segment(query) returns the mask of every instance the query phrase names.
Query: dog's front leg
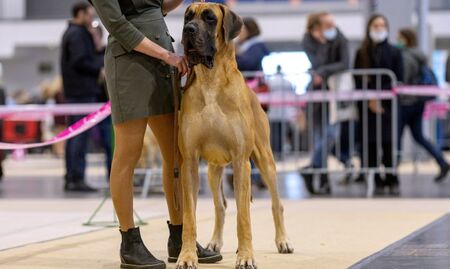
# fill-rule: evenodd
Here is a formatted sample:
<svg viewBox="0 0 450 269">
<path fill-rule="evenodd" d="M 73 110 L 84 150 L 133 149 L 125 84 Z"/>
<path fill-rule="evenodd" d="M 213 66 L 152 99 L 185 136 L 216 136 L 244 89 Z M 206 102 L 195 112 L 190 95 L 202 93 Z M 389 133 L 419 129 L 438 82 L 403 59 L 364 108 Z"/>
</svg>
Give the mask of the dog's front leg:
<svg viewBox="0 0 450 269">
<path fill-rule="evenodd" d="M 236 265 L 236 269 L 246 268 L 247 269 L 257 269 L 252 242 L 251 222 L 250 217 L 251 184 L 250 181 L 251 168 L 249 158 L 244 158 L 233 162 L 234 180 L 235 192 L 237 208 L 237 221 L 238 245 L 238 251 Z"/>
<path fill-rule="evenodd" d="M 212 251 L 220 252 L 223 245 L 223 229 L 225 216 L 226 202 L 225 198 L 223 194 L 222 177 L 224 167 L 210 164 L 208 166 L 208 179 L 210 187 L 213 197 L 215 209 L 215 225 L 213 234 L 207 248 Z"/>
<path fill-rule="evenodd" d="M 182 165 L 182 181 L 183 203 L 183 222 L 182 249 L 177 262 L 176 269 L 196 269 L 198 266 L 198 260 L 196 244 L 196 208 L 199 185 L 198 166 L 198 159 L 193 157 L 191 158 L 184 158 Z"/>
</svg>

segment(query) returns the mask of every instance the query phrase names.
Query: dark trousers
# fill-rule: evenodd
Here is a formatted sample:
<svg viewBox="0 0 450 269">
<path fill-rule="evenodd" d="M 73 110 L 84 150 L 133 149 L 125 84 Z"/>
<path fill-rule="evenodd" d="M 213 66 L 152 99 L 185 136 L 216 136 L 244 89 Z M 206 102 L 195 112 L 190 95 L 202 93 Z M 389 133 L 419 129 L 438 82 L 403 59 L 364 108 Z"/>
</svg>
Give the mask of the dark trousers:
<svg viewBox="0 0 450 269">
<path fill-rule="evenodd" d="M 66 182 L 75 182 L 84 181 L 85 177 L 86 157 L 88 142 L 90 131 L 88 130 L 73 138 L 68 140 L 65 147 L 65 157 L 66 173 L 65 178 Z M 66 98 L 66 103 L 94 103 L 96 99 L 94 98 Z M 68 122 L 69 126 L 82 119 L 86 115 L 72 115 L 68 117 Z"/>
<path fill-rule="evenodd" d="M 410 105 L 400 105 L 399 130 L 399 142 L 398 146 L 399 152 L 401 152 L 402 138 L 403 132 L 405 127 L 409 127 L 414 140 L 426 150 L 434 158 L 441 168 L 448 165 L 443 156 L 441 151 L 433 145 L 424 137 L 422 127 L 424 107 L 426 105 L 422 102 Z"/>
<path fill-rule="evenodd" d="M 382 164 L 385 168 L 393 168 L 393 162 L 394 158 L 393 153 L 393 146 L 391 142 L 385 142 L 381 144 L 381 148 L 377 148 L 377 143 L 368 143 L 368 167 L 378 167 Z M 386 179 L 385 177 L 385 182 L 389 184 L 394 184 L 398 182 L 398 179 L 396 175 L 392 173 L 385 173 Z M 375 173 L 375 181 L 377 186 L 383 185 L 381 177 L 379 173 Z"/>
<path fill-rule="evenodd" d="M 101 145 L 105 152 L 106 158 L 106 163 L 108 178 L 109 179 L 110 174 L 111 170 L 112 160 L 112 124 L 111 117 L 108 117 L 97 125 L 101 138 Z"/>
<path fill-rule="evenodd" d="M 271 121 L 270 124 L 270 139 L 272 150 L 274 154 L 281 154 L 283 149 L 282 141 L 283 131 L 282 127 L 283 123 L 280 121 Z"/>
</svg>

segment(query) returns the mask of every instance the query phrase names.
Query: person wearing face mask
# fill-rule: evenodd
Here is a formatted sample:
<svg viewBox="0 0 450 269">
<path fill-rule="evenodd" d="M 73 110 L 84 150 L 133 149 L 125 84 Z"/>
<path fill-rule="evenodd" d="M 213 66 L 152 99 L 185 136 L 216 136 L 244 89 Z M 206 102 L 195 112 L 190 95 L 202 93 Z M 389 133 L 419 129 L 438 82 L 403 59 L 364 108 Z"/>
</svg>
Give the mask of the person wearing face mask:
<svg viewBox="0 0 450 269">
<path fill-rule="evenodd" d="M 380 150 L 382 150 L 381 164 L 387 167 L 393 167 L 393 158 L 392 129 L 392 105 L 390 100 L 379 101 L 370 99 L 367 103 L 367 122 L 364 122 L 364 107 L 362 101 L 358 104 L 360 132 L 358 136 L 361 144 L 361 159 L 364 163 L 365 150 L 367 150 L 367 165 L 370 167 L 377 167 Z M 388 40 L 389 32 L 388 20 L 383 15 L 375 14 L 369 20 L 366 29 L 366 34 L 361 46 L 357 52 L 354 65 L 355 69 L 388 69 L 394 72 L 399 82 L 403 81 L 404 72 L 403 63 L 403 58 L 400 50 L 396 47 L 390 44 Z M 390 90 L 392 85 L 391 77 L 383 75 L 379 80 L 374 76 L 355 76 L 355 85 L 357 90 L 375 90 L 377 89 Z M 389 187 L 389 193 L 395 195 L 399 194 L 399 182 L 396 174 L 386 172 L 383 180 L 380 174 L 375 174 L 376 193 L 381 194 L 385 192 L 385 187 Z M 377 133 L 381 132 L 381 143 L 382 149 L 377 148 Z M 363 127 L 365 124 L 368 128 L 367 139 L 363 136 Z M 377 116 L 381 116 L 381 126 L 377 126 Z M 368 148 L 363 147 L 367 142 Z"/>
<path fill-rule="evenodd" d="M 435 182 L 440 182 L 445 179 L 450 169 L 449 165 L 445 159 L 441 151 L 430 143 L 423 135 L 422 127 L 423 115 L 426 99 L 415 96 L 403 95 L 399 95 L 399 142 L 398 147 L 400 153 L 401 151 L 402 137 L 405 126 L 409 126 L 412 135 L 415 141 L 430 153 L 436 161 L 440 168 L 440 173 L 434 178 Z M 404 83 L 407 85 L 423 85 L 423 72 L 424 68 L 428 68 L 426 55 L 417 48 L 417 38 L 415 32 L 410 29 L 401 29 L 398 34 L 398 47 L 401 48 L 404 60 Z"/>
<path fill-rule="evenodd" d="M 309 15 L 307 26 L 307 32 L 304 37 L 302 45 L 311 63 L 312 82 L 310 86 L 310 90 L 328 90 L 327 80 L 331 76 L 349 68 L 349 52 L 348 41 L 338 28 L 335 23 L 333 16 L 326 12 L 320 12 Z M 328 117 L 328 103 L 318 103 L 312 105 L 313 116 L 314 150 L 310 165 L 313 168 L 321 168 L 326 167 L 326 162 L 322 156 L 324 152 L 323 148 L 326 147 L 325 154 L 331 151 L 333 145 L 330 141 L 335 141 L 340 132 L 336 125 L 330 125 Z M 329 194 L 331 191 L 327 173 L 320 175 L 321 182 L 319 191 L 315 191 L 311 184 L 312 178 L 311 174 L 301 173 L 304 179 L 309 192 L 313 194 Z M 327 126 L 325 133 L 323 126 Z M 340 160 L 346 162 L 348 160 Z M 326 106 L 324 110 L 323 106 Z"/>
</svg>

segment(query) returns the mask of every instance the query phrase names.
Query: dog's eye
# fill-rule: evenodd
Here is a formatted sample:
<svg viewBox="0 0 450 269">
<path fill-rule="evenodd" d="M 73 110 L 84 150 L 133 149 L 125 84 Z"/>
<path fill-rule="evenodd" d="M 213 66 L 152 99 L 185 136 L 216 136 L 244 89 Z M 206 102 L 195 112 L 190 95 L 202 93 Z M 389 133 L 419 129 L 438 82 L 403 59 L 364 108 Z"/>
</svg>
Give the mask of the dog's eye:
<svg viewBox="0 0 450 269">
<path fill-rule="evenodd" d="M 214 24 L 217 20 L 216 16 L 211 12 L 207 12 L 207 11 L 202 14 L 202 16 L 204 21 L 208 23 Z"/>
<path fill-rule="evenodd" d="M 205 17 L 206 20 L 212 22 L 216 21 L 216 17 L 213 15 L 209 15 Z"/>
<path fill-rule="evenodd" d="M 186 22 L 192 20 L 194 16 L 194 12 L 190 11 L 185 15 L 185 20 Z"/>
</svg>

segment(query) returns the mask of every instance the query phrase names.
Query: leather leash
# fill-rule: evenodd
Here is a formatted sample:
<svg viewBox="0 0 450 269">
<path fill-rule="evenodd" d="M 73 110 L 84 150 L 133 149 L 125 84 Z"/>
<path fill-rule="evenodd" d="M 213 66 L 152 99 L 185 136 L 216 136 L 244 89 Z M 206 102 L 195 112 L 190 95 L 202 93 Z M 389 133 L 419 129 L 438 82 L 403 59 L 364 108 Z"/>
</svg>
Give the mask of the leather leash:
<svg viewBox="0 0 450 269">
<path fill-rule="evenodd" d="M 179 158 L 178 137 L 179 126 L 178 125 L 179 117 L 181 86 L 181 78 L 180 74 L 176 68 L 172 67 L 171 69 L 172 77 L 171 75 L 172 81 L 174 100 L 174 158 L 174 191 L 175 193 L 174 198 L 175 208 L 178 212 L 181 209 L 180 202 L 177 196 L 180 192 L 179 193 L 180 185 L 180 169 Z"/>
</svg>

